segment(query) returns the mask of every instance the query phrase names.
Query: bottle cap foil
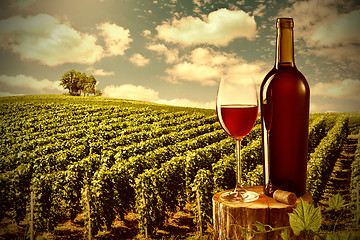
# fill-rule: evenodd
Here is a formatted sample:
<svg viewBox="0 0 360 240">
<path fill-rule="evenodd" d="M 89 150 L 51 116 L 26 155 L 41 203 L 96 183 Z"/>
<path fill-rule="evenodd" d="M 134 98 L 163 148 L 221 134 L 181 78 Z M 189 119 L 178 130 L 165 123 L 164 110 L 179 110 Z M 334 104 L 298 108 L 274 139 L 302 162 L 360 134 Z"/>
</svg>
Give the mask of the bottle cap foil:
<svg viewBox="0 0 360 240">
<path fill-rule="evenodd" d="M 294 23 L 292 18 L 278 18 L 277 21 L 276 25 L 278 29 L 279 28 L 292 28 L 294 27 Z"/>
</svg>

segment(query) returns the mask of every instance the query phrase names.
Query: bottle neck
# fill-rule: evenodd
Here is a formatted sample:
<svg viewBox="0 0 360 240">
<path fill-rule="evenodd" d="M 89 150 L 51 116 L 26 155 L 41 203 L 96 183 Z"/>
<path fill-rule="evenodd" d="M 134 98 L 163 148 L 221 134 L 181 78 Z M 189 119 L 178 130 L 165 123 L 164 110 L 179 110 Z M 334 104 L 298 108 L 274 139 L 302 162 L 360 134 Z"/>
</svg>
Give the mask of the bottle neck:
<svg viewBox="0 0 360 240">
<path fill-rule="evenodd" d="M 289 19 L 285 19 L 281 18 L 282 19 L 278 19 L 277 24 L 276 50 L 276 58 L 275 67 L 278 68 L 282 66 L 291 67 L 295 67 L 294 54 L 294 49 L 293 28 L 293 21 Z"/>
</svg>

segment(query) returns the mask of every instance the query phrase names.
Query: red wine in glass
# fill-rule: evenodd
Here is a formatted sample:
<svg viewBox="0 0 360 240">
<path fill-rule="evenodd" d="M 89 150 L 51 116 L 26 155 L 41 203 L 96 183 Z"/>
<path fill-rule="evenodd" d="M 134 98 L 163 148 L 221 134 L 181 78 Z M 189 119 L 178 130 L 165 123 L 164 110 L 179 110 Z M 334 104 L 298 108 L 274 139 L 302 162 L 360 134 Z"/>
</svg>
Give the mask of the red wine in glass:
<svg viewBox="0 0 360 240">
<path fill-rule="evenodd" d="M 236 185 L 234 190 L 229 190 L 221 194 L 220 198 L 225 202 L 235 203 L 238 202 L 251 202 L 256 200 L 260 197 L 256 192 L 248 191 L 241 185 L 241 160 L 240 155 L 241 141 L 252 129 L 256 121 L 258 113 L 258 104 L 257 91 L 253 81 L 235 79 L 231 77 L 225 77 L 220 80 L 217 96 L 216 105 L 218 118 L 222 127 L 228 135 L 235 139 L 236 145 L 235 154 L 236 152 Z"/>
<path fill-rule="evenodd" d="M 247 135 L 251 130 L 255 124 L 258 113 L 258 106 L 256 105 L 229 104 L 225 104 L 220 106 L 221 112 L 221 117 L 220 121 L 221 125 L 226 132 L 234 139 L 241 139 Z"/>
</svg>

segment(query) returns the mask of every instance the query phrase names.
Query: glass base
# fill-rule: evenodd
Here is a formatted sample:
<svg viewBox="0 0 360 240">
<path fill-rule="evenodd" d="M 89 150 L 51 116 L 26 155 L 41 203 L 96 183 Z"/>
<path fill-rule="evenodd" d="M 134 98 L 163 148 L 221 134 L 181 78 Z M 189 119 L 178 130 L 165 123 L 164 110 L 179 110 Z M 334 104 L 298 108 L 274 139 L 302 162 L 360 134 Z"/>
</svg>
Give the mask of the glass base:
<svg viewBox="0 0 360 240">
<path fill-rule="evenodd" d="M 259 198 L 259 194 L 256 193 L 251 191 L 246 191 L 248 190 L 242 191 L 230 190 L 226 192 L 222 194 L 221 193 L 220 199 L 224 201 L 225 202 L 231 203 L 244 202 L 251 202 L 255 201 Z"/>
</svg>

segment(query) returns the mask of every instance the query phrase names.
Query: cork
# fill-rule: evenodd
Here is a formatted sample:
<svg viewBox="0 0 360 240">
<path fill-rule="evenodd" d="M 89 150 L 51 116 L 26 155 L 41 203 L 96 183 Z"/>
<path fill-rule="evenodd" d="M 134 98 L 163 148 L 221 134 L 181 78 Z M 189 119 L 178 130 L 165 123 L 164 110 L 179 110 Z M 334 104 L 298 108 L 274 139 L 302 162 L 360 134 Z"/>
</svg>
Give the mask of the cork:
<svg viewBox="0 0 360 240">
<path fill-rule="evenodd" d="M 277 201 L 290 205 L 292 205 L 296 203 L 297 198 L 295 194 L 291 192 L 282 190 L 276 190 L 273 194 L 273 198 Z"/>
</svg>

